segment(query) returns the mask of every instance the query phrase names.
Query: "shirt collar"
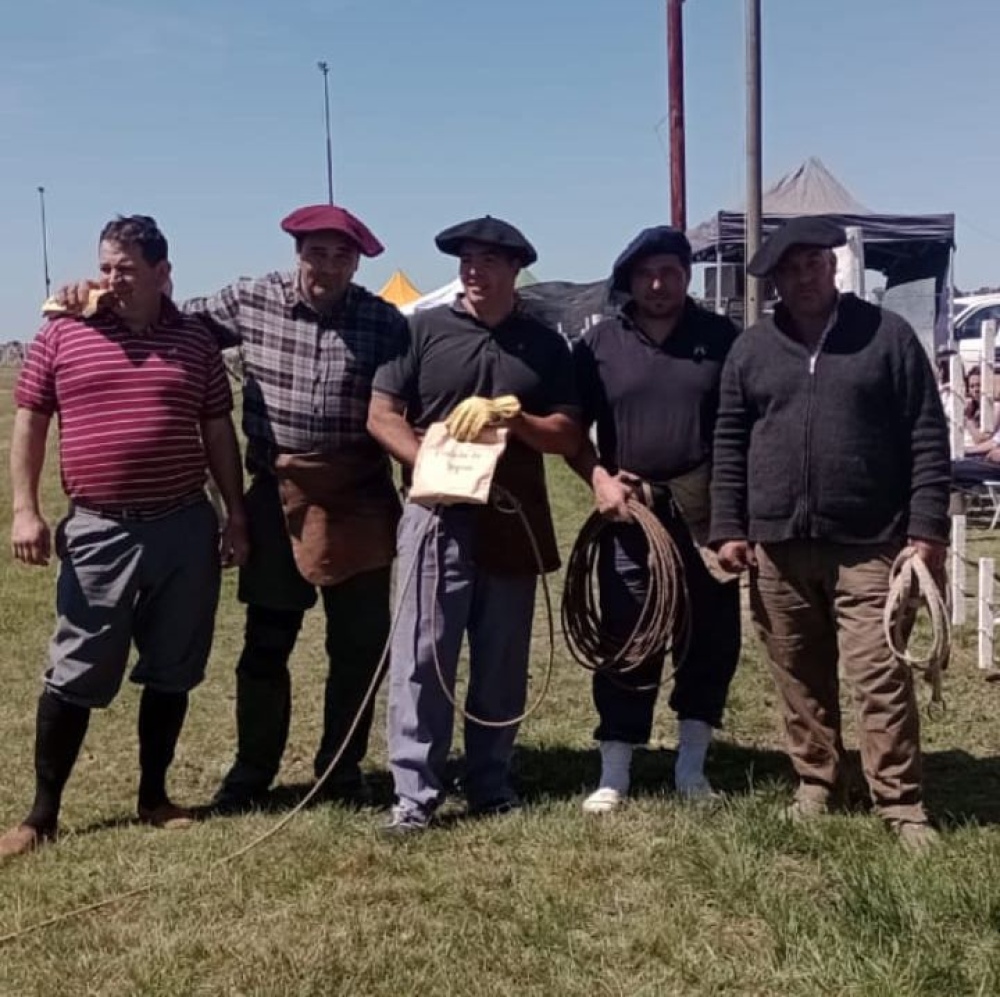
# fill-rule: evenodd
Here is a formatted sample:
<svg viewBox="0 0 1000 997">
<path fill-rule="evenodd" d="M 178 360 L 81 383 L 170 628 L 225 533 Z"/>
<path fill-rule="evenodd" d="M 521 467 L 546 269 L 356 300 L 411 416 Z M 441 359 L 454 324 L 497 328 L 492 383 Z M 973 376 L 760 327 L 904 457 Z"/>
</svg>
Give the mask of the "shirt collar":
<svg viewBox="0 0 1000 997">
<path fill-rule="evenodd" d="M 836 325 L 839 320 L 840 307 L 843 301 L 841 294 L 837 292 L 834 302 L 834 306 L 820 337 L 820 348 Z M 781 331 L 789 333 L 792 328 L 791 316 L 783 302 L 779 302 L 775 307 L 773 316 L 775 324 Z"/>
<path fill-rule="evenodd" d="M 633 301 L 630 299 L 618 308 L 618 316 L 624 327 L 649 340 L 649 338 L 636 321 L 634 315 Z M 693 312 L 697 307 L 690 296 L 686 296 L 682 312 L 675 329 L 675 334 L 687 326 L 690 321 Z"/>
<path fill-rule="evenodd" d="M 174 327 L 183 323 L 184 316 L 168 296 L 161 295 L 160 313 L 157 319 L 148 329 L 152 330 Z M 132 332 L 117 313 L 109 307 L 100 307 L 94 317 L 109 322 L 114 326 L 128 332 Z"/>
<path fill-rule="evenodd" d="M 459 292 L 449 306 L 454 313 L 467 319 L 488 329 L 469 309 L 466 302 L 464 293 Z M 515 293 L 514 308 L 496 328 L 500 328 L 521 315 L 524 310 L 524 303 L 520 296 Z"/>
</svg>

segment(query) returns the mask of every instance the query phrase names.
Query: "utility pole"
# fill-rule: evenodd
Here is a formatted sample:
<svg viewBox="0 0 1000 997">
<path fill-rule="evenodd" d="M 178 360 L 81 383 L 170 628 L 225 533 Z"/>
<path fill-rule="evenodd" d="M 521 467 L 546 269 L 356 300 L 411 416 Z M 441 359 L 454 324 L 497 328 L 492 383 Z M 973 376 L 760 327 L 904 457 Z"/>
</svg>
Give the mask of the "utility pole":
<svg viewBox="0 0 1000 997">
<path fill-rule="evenodd" d="M 747 195 L 746 204 L 744 268 L 761 246 L 762 204 L 761 130 L 761 87 L 760 0 L 746 0 L 746 181 Z M 759 321 L 761 310 L 761 285 L 758 279 L 745 274 L 745 309 L 744 326 L 748 327 Z"/>
<path fill-rule="evenodd" d="M 50 289 L 51 285 L 49 268 L 47 227 L 45 201 L 45 190 L 44 186 L 38 185 L 37 190 L 39 196 L 43 263 L 43 269 L 46 300 L 50 295 Z"/>
<path fill-rule="evenodd" d="M 328 63 L 324 61 L 318 61 L 317 66 L 323 76 L 324 94 L 326 149 L 326 156 L 328 203 L 334 204 L 332 162 L 332 150 L 330 116 L 329 89 L 328 83 L 329 67 Z"/>
<path fill-rule="evenodd" d="M 682 231 L 686 230 L 686 173 L 684 105 L 684 73 L 682 0 L 667 0 L 668 93 L 669 109 L 671 205 L 671 224 Z"/>
</svg>

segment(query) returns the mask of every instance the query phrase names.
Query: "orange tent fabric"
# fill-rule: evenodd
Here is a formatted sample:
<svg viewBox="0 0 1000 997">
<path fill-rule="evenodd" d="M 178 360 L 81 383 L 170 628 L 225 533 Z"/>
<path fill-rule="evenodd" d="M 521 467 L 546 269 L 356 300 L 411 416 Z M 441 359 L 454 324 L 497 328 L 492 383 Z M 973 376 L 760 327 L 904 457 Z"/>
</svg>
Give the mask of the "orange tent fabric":
<svg viewBox="0 0 1000 997">
<path fill-rule="evenodd" d="M 396 306 L 400 307 L 418 299 L 422 296 L 422 292 L 417 289 L 402 270 L 396 270 L 381 289 L 378 294 L 382 299 Z"/>
</svg>

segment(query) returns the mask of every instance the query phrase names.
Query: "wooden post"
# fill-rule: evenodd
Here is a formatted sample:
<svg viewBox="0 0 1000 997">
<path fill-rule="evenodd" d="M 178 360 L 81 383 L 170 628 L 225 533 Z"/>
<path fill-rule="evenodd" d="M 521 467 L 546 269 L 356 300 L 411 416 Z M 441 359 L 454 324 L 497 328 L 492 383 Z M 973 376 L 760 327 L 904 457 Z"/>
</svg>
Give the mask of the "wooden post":
<svg viewBox="0 0 1000 997">
<path fill-rule="evenodd" d="M 995 629 L 994 606 L 994 558 L 980 558 L 979 563 L 978 625 L 978 666 L 980 670 L 992 670 L 994 666 L 994 645 Z"/>
<path fill-rule="evenodd" d="M 744 268 L 761 246 L 762 230 L 762 160 L 761 142 L 762 138 L 761 105 L 761 0 L 746 0 L 746 19 L 745 34 L 746 56 L 746 173 L 747 198 L 746 203 Z M 744 329 L 753 325 L 760 319 L 762 282 L 747 273 L 745 281 L 745 304 Z"/>
<path fill-rule="evenodd" d="M 994 398 L 994 372 L 996 337 L 996 319 L 982 321 L 981 328 L 981 351 L 980 372 L 981 394 L 980 417 L 980 430 L 992 435 L 996 427 L 996 420 Z"/>
<path fill-rule="evenodd" d="M 952 460 L 961 459 L 964 455 L 965 384 L 964 379 L 964 367 L 960 356 L 956 354 L 949 358 L 949 390 L 950 409 L 946 414 L 948 418 L 950 430 L 950 443 Z"/>
<path fill-rule="evenodd" d="M 957 515 L 952 518 L 952 532 L 950 553 L 951 617 L 953 626 L 963 626 L 966 621 L 966 568 L 965 564 L 966 546 L 966 516 Z"/>
<path fill-rule="evenodd" d="M 683 24 L 682 6 L 683 0 L 667 0 L 668 89 L 670 148 L 671 210 L 671 224 L 682 231 L 686 231 L 686 175 L 685 152 L 684 91 Z"/>
</svg>

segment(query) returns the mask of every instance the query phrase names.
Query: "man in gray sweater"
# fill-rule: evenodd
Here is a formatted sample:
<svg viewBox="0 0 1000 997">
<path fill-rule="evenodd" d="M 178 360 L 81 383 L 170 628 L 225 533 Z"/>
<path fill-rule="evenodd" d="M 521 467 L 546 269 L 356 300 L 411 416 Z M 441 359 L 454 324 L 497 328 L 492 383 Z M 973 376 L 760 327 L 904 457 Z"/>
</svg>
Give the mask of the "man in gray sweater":
<svg viewBox="0 0 1000 997">
<path fill-rule="evenodd" d="M 781 300 L 773 316 L 758 323 L 737 340 L 724 367 L 715 437 L 711 535 L 724 568 L 751 572 L 751 608 L 756 628 L 766 647 L 782 705 L 788 748 L 800 784 L 789 815 L 800 820 L 826 813 L 838 782 L 843 752 L 840 728 L 838 665 L 853 687 L 863 767 L 875 808 L 906 845 L 921 850 L 935 839 L 923 806 L 918 712 L 910 668 L 895 659 L 883 635 L 882 621 L 891 564 L 904 545 L 910 543 L 938 577 L 942 577 L 949 530 L 947 511 L 950 476 L 947 426 L 928 359 L 912 329 L 901 317 L 836 291 L 834 247 L 845 243 L 845 231 L 825 218 L 795 218 L 771 236 L 747 268 L 753 275 L 772 277 Z"/>
</svg>

